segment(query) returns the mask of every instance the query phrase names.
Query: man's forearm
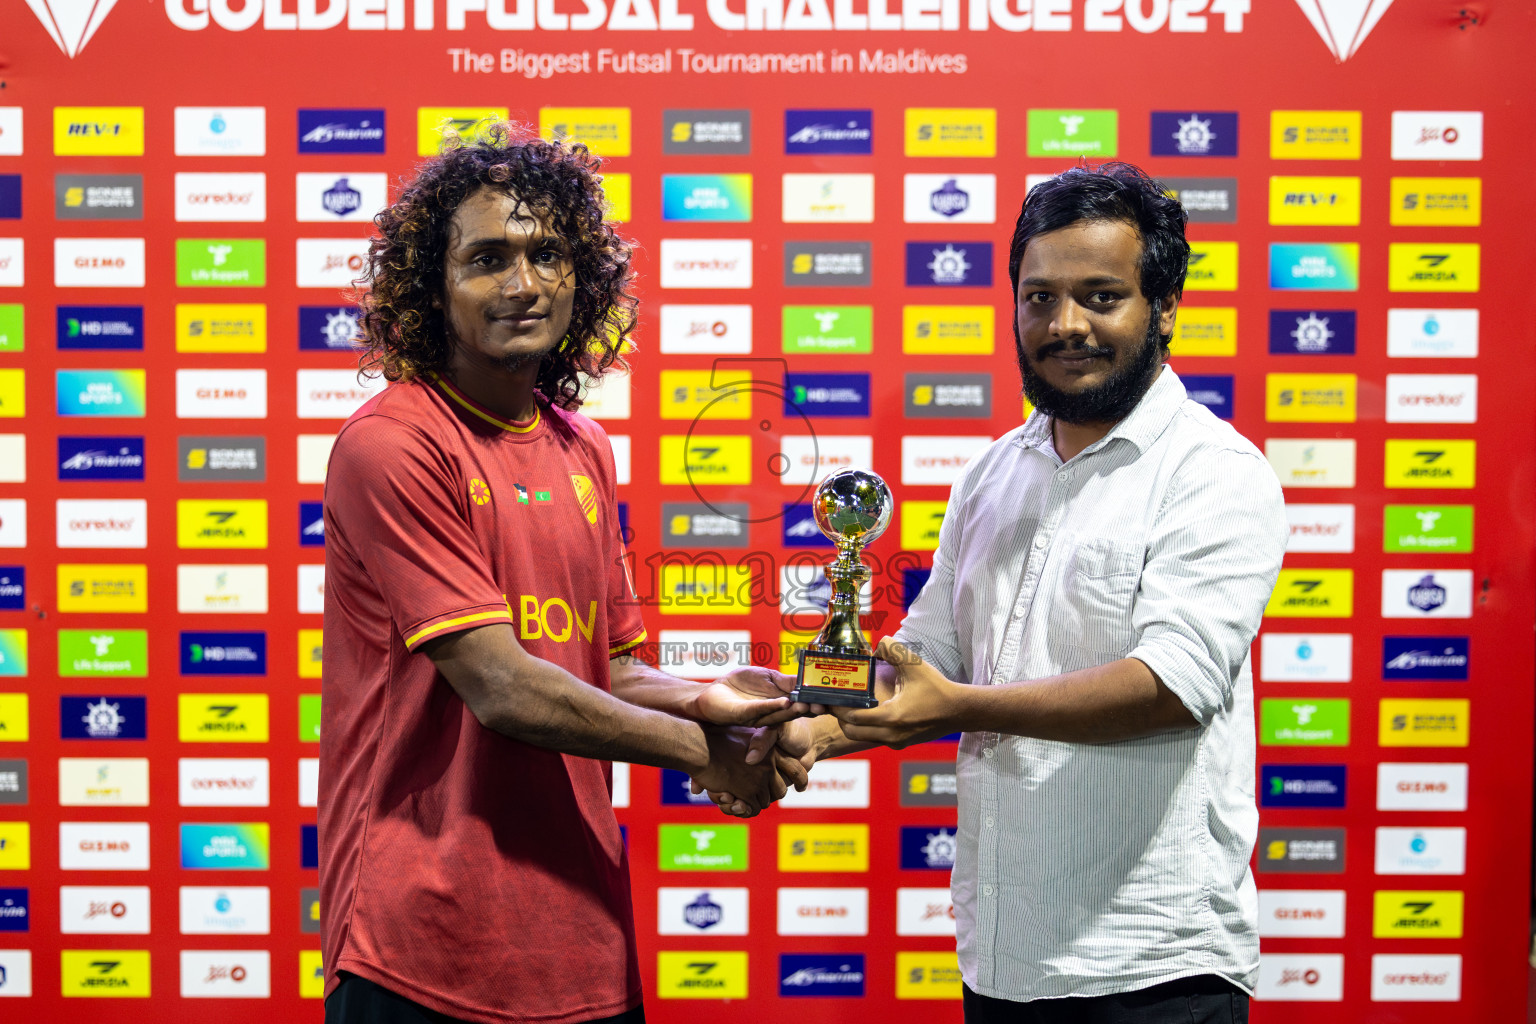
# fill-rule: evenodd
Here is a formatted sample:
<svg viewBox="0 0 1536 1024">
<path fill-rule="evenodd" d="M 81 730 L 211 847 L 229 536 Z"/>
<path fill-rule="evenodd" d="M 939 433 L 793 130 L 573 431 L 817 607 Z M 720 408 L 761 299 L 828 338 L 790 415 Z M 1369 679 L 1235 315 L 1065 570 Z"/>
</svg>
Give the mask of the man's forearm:
<svg viewBox="0 0 1536 1024">
<path fill-rule="evenodd" d="M 614 696 L 629 704 L 683 718 L 698 719 L 696 705 L 702 684 L 671 675 L 653 667 L 631 655 L 621 655 L 610 660 L 610 685 Z"/>
<path fill-rule="evenodd" d="M 1145 663 L 1131 657 L 1058 676 L 994 686 L 957 686 L 954 696 L 950 731 L 993 732 L 1075 743 L 1109 743 L 1171 730 L 1195 727 L 1198 723 L 1177 696 L 1162 683 Z"/>
</svg>

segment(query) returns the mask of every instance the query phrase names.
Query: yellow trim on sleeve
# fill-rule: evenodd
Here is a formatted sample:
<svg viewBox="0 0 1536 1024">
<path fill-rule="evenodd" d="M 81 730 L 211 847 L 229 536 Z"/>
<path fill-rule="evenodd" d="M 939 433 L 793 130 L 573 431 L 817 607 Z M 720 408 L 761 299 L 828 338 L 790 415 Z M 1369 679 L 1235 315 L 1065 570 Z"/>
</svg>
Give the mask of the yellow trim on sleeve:
<svg viewBox="0 0 1536 1024">
<path fill-rule="evenodd" d="M 479 613 L 443 621 L 427 627 L 405 639 L 405 643 L 408 648 L 412 647 L 419 641 L 429 636 L 467 623 L 493 620 L 510 621 L 506 612 L 500 610 Z"/>
<path fill-rule="evenodd" d="M 613 657 L 645 642 L 647 638 L 647 632 L 644 629 L 633 639 L 610 645 L 610 657 Z"/>
</svg>

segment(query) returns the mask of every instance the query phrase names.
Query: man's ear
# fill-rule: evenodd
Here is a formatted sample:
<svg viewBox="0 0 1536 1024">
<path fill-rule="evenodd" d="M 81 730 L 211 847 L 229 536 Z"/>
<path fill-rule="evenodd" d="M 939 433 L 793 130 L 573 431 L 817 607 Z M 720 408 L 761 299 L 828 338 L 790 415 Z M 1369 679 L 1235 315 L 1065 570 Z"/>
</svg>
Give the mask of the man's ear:
<svg viewBox="0 0 1536 1024">
<path fill-rule="evenodd" d="M 1159 323 L 1158 328 L 1161 336 L 1168 337 L 1173 333 L 1176 316 L 1176 312 L 1180 299 L 1178 295 L 1171 293 L 1162 299 L 1159 305 Z"/>
</svg>

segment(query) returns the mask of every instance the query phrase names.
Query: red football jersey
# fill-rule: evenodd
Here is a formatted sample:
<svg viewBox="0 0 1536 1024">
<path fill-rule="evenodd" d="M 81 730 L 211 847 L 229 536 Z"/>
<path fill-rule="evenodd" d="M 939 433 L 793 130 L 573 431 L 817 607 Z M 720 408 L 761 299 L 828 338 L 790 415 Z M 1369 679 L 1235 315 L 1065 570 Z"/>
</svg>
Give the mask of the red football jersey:
<svg viewBox="0 0 1536 1024">
<path fill-rule="evenodd" d="M 346 422 L 331 454 L 325 490 L 326 579 L 319 821 L 322 939 L 328 994 L 339 970 L 356 973 L 437 1011 L 474 1021 L 567 1024 L 621 1013 L 640 1000 L 627 856 L 611 804 L 611 765 L 530 746 L 483 728 L 419 646 L 430 638 L 498 622 L 512 623 L 524 649 L 607 691 L 610 657 L 644 640 L 642 621 L 623 565 L 611 447 L 601 429 L 585 417 L 540 405 L 531 423 L 509 423 L 436 377 L 389 386 Z"/>
</svg>

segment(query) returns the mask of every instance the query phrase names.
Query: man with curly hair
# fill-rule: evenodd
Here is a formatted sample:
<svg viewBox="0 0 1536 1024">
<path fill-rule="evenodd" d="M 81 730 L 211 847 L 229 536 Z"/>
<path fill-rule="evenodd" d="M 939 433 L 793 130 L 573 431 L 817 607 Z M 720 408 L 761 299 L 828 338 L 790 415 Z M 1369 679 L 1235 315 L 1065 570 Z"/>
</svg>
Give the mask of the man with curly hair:
<svg viewBox="0 0 1536 1024">
<path fill-rule="evenodd" d="M 507 124 L 492 124 L 473 143 L 453 139 L 376 219 L 363 301 L 364 364 L 393 382 L 343 425 L 331 454 L 325 492 L 326 590 L 319 828 L 327 1022 L 464 1021 L 569 1024 L 643 1021 L 625 844 L 611 807 L 611 760 L 680 769 L 710 788 L 740 795 L 735 812 L 751 814 L 805 779 L 799 763 L 767 754 L 773 731 L 753 732 L 808 710 L 783 696 L 793 682 L 767 670 L 746 669 L 708 686 L 669 677 L 631 656 L 646 636 L 622 557 L 611 447 L 601 428 L 576 411 L 579 384 L 618 364 L 634 320 L 629 247 L 606 222 L 597 163 L 582 147 L 521 137 Z"/>
</svg>

